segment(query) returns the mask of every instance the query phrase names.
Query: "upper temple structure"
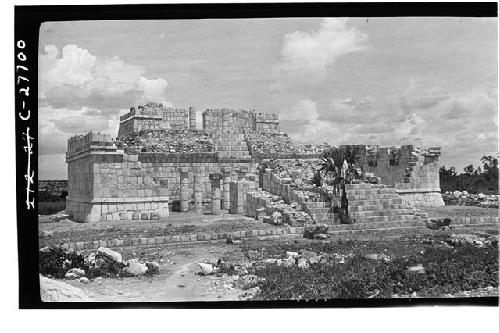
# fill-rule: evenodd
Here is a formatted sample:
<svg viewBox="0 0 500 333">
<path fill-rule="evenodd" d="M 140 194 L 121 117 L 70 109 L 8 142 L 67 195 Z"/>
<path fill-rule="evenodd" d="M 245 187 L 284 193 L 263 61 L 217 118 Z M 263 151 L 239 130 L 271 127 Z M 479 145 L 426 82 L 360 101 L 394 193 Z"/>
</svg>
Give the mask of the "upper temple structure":
<svg viewBox="0 0 500 333">
<path fill-rule="evenodd" d="M 329 145 L 312 145 L 297 143 L 281 131 L 277 115 L 230 109 L 207 109 L 202 114 L 200 127 L 195 107 L 180 109 L 168 108 L 161 104 L 149 103 L 138 107 L 121 116 L 117 139 L 112 139 L 110 135 L 93 132 L 72 137 L 68 141 L 66 160 L 68 167 L 68 192 L 66 210 L 72 219 L 84 222 L 94 222 L 104 220 L 150 220 L 167 219 L 172 210 L 181 212 L 192 211 L 218 214 L 223 210 L 236 214 L 258 215 L 260 211 L 269 216 L 276 210 L 290 217 L 290 222 L 299 215 L 307 220 L 333 224 L 339 224 L 335 201 L 319 195 L 311 180 L 323 151 Z M 363 171 L 363 177 L 378 180 L 349 187 L 348 194 L 351 216 L 358 221 L 377 222 L 403 221 L 421 218 L 418 208 L 444 205 L 440 194 L 438 158 L 440 154 L 440 147 L 424 149 L 409 145 L 396 147 L 364 146 L 357 145 L 359 158 L 356 162 Z M 272 196 L 281 198 L 283 204 L 278 206 Z"/>
</svg>

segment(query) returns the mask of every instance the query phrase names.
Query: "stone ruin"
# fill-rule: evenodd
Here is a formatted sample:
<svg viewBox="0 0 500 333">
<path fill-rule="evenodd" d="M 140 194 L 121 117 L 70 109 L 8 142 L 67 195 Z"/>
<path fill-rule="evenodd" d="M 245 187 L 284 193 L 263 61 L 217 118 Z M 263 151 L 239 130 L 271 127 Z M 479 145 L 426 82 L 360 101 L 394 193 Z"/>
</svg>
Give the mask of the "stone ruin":
<svg viewBox="0 0 500 333">
<path fill-rule="evenodd" d="M 103 220 L 156 220 L 168 218 L 171 210 L 218 214 L 223 210 L 233 214 L 240 214 L 267 219 L 271 223 L 301 224 L 313 221 L 337 224 L 339 220 L 332 203 L 317 195 L 310 182 L 310 173 L 317 165 L 324 146 L 303 145 L 296 143 L 280 130 L 278 117 L 274 114 L 257 113 L 253 111 L 222 109 L 209 109 L 203 112 L 202 129 L 197 129 L 195 108 L 181 109 L 166 108 L 161 104 L 149 103 L 133 109 L 121 117 L 118 136 L 115 140 L 109 135 L 96 132 L 73 136 L 68 141 L 66 160 L 68 167 L 68 191 L 66 211 L 72 219 L 84 222 L 95 222 Z M 410 215 L 409 205 L 416 208 L 445 205 L 440 195 L 438 158 L 441 148 L 434 147 L 424 150 L 408 145 L 399 147 L 379 147 L 359 146 L 361 153 L 359 162 L 368 177 L 377 178 L 377 184 L 371 185 L 367 183 L 352 185 L 348 190 L 352 214 L 359 221 L 392 221 L 379 211 L 393 211 L 398 220 L 407 220 L 409 215 L 417 216 L 414 209 Z M 311 166 L 297 177 L 290 174 L 304 165 Z M 283 167 L 274 169 L 268 167 L 270 161 Z"/>
</svg>

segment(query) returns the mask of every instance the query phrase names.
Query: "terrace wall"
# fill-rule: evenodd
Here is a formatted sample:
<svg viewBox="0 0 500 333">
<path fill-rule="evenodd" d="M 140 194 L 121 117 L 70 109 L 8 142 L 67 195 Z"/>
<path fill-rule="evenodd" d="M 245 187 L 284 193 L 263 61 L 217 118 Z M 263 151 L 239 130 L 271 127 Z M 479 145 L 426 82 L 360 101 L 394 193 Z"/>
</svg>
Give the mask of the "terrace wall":
<svg viewBox="0 0 500 333">
<path fill-rule="evenodd" d="M 228 172 L 232 172 L 233 179 L 237 179 L 236 173 L 241 167 L 247 170 L 257 167 L 248 159 L 242 160 L 221 158 L 218 153 L 188 153 L 184 154 L 166 153 L 147 153 L 134 150 L 118 150 L 107 136 L 108 141 L 92 141 L 96 133 L 88 133 L 82 140 L 75 137 L 70 139 L 66 160 L 68 164 L 68 186 L 67 211 L 74 219 L 87 222 L 103 220 L 144 219 L 155 219 L 168 217 L 169 211 L 168 205 L 180 198 L 180 172 L 187 173 L 189 201 L 194 201 L 194 175 L 200 176 L 202 185 L 203 202 L 211 202 L 211 187 L 210 174 Z"/>
</svg>

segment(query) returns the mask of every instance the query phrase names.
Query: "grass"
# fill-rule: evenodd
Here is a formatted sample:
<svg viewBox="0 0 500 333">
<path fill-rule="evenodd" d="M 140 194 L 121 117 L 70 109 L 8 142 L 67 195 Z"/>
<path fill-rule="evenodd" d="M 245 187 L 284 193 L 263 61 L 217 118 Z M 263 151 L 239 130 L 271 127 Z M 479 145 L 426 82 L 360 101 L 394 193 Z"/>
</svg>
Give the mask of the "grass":
<svg viewBox="0 0 500 333">
<path fill-rule="evenodd" d="M 49 215 L 57 213 L 65 209 L 65 205 L 66 205 L 65 201 L 56 201 L 52 202 L 38 202 L 38 214 L 43 215 Z"/>
<path fill-rule="evenodd" d="M 266 280 L 257 284 L 261 291 L 254 299 L 263 300 L 286 300 L 348 298 L 388 298 L 393 295 L 408 296 L 415 292 L 420 297 L 441 297 L 445 294 L 451 294 L 490 286 L 498 287 L 498 243 L 494 242 L 483 248 L 467 244 L 461 244 L 450 247 L 428 244 L 428 240 L 440 241 L 444 236 L 437 235 L 421 237 L 403 238 L 391 241 L 363 242 L 354 240 L 332 244 L 296 244 L 278 245 L 247 252 L 254 256 L 260 251 L 258 256 L 266 258 L 283 256 L 285 251 L 299 251 L 308 250 L 328 255 L 333 253 L 354 254 L 342 264 L 332 260 L 311 265 L 309 269 L 300 269 L 295 265 L 291 267 L 279 267 L 273 264 L 255 266 L 252 273 Z M 366 259 L 363 254 L 382 253 L 391 257 L 392 261 Z M 420 264 L 424 266 L 425 273 L 408 272 L 408 268 Z"/>
</svg>

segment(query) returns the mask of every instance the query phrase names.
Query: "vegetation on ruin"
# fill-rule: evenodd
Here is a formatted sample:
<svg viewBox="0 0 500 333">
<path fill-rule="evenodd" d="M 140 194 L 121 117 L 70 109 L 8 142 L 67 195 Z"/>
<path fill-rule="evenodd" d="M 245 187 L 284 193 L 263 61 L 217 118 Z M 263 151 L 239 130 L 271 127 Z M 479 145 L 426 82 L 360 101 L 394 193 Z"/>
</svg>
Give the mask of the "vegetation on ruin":
<svg viewBox="0 0 500 333">
<path fill-rule="evenodd" d="M 312 182 L 319 188 L 324 181 L 328 185 L 333 186 L 335 198 L 340 198 L 339 212 L 342 223 L 350 223 L 348 206 L 348 202 L 346 190 L 346 184 L 351 184 L 354 180 L 359 178 L 361 174 L 356 166 L 356 163 L 359 157 L 358 147 L 354 146 L 343 146 L 339 147 L 334 147 L 324 151 L 321 157 L 321 163 L 319 168 L 313 177 Z"/>
<path fill-rule="evenodd" d="M 486 194 L 498 194 L 498 159 L 491 156 L 485 156 L 481 157 L 482 169 L 480 165 L 475 169 L 473 165 L 471 164 L 465 167 L 462 173 L 458 174 L 455 167 L 451 167 L 448 169 L 444 166 L 441 167 L 439 171 L 440 175 L 440 186 L 443 193 L 447 191 L 467 191 L 473 194 L 481 193 Z"/>
<path fill-rule="evenodd" d="M 306 250 L 321 253 L 332 253 L 353 254 L 342 263 L 330 261 L 312 264 L 308 269 L 300 269 L 295 265 L 291 267 L 282 267 L 270 264 L 256 267 L 252 273 L 265 279 L 257 284 L 261 291 L 254 299 L 261 300 L 308 300 L 340 298 L 388 298 L 394 295 L 409 296 L 414 293 L 419 297 L 441 297 L 446 294 L 454 294 L 465 291 L 489 287 L 498 287 L 498 241 L 484 247 L 467 244 L 448 246 L 435 245 L 446 241 L 445 236 L 433 235 L 388 241 L 367 242 L 354 240 L 330 244 L 311 243 L 307 246 L 297 244 L 277 245 L 265 248 L 264 257 L 275 256 L 288 251 L 297 251 Z M 381 253 L 390 257 L 390 261 L 368 259 L 362 254 Z M 412 272 L 407 268 L 421 264 L 425 270 L 423 273 Z"/>
</svg>

